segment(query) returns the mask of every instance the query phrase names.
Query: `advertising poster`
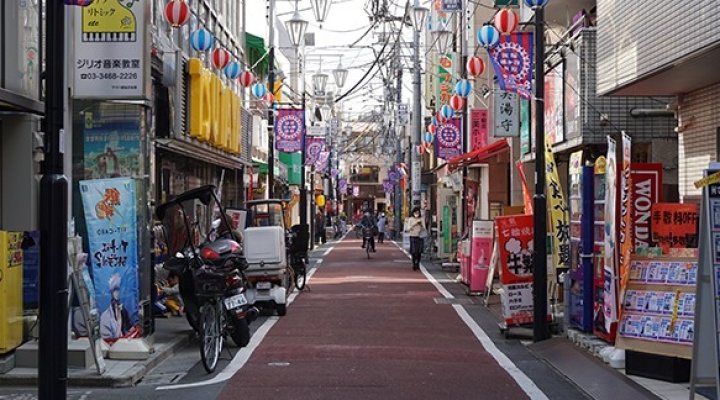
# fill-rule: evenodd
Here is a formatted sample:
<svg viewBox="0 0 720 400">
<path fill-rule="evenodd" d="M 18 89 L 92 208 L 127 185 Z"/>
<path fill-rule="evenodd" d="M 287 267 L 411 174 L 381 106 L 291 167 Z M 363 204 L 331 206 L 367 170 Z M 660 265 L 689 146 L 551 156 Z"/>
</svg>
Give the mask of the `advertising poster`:
<svg viewBox="0 0 720 400">
<path fill-rule="evenodd" d="M 496 90 L 494 94 L 494 128 L 493 133 L 494 137 L 519 137 L 520 133 L 520 116 L 518 95 L 508 91 Z"/>
<path fill-rule="evenodd" d="M 471 261 L 470 262 L 470 292 L 479 292 L 484 290 L 484 286 L 489 272 L 489 267 L 493 244 L 493 237 L 494 225 L 493 221 L 486 221 L 473 221 L 472 226 Z"/>
<path fill-rule="evenodd" d="M 471 109 L 470 112 L 471 145 L 470 151 L 478 150 L 488 145 L 488 109 Z"/>
<path fill-rule="evenodd" d="M 646 248 L 651 245 L 652 207 L 662 199 L 662 175 L 663 167 L 662 163 L 631 163 L 632 206 L 632 222 L 631 226 L 635 249 Z"/>
<path fill-rule="evenodd" d="M 581 101 L 580 96 L 580 56 L 573 51 L 567 51 L 565 58 L 564 104 L 565 138 L 570 139 L 579 137 L 581 133 L 581 109 L 580 105 Z"/>
<path fill-rule="evenodd" d="M 77 98 L 95 98 L 112 99 L 145 98 L 145 79 L 148 74 L 146 56 L 150 52 L 146 49 L 145 28 L 147 24 L 145 12 L 147 7 L 146 2 L 134 0 L 107 0 L 93 2 L 85 7 L 73 7 L 75 14 L 75 28 L 73 34 L 73 43 L 75 58 L 72 62 L 74 75 L 73 96 Z"/>
<path fill-rule="evenodd" d="M 140 124 L 139 115 L 135 118 L 128 118 L 120 120 L 105 120 L 101 118 L 96 118 L 92 112 L 86 110 L 85 115 L 83 142 L 84 164 L 84 176 L 86 180 L 116 178 L 124 176 L 138 176 L 140 172 Z"/>
<path fill-rule="evenodd" d="M 320 153 L 325 150 L 325 137 L 307 137 L 306 142 L 306 151 L 305 158 L 306 156 L 305 165 L 310 166 L 315 165 L 316 162 Z"/>
<path fill-rule="evenodd" d="M 304 110 L 286 109 L 279 109 L 276 123 L 275 124 L 275 135 L 276 139 L 275 144 L 277 150 L 281 152 L 288 153 L 298 152 L 302 150 L 303 139 L 305 134 L 305 115 Z"/>
<path fill-rule="evenodd" d="M 632 237 L 632 194 L 631 189 L 632 185 L 631 168 L 631 140 L 630 136 L 623 132 L 622 135 L 622 161 L 621 184 L 620 183 L 621 194 L 620 241 L 619 258 L 618 258 L 620 282 L 619 291 L 619 299 L 623 299 L 629 278 L 630 264 L 630 259 L 634 246 L 634 241 Z"/>
<path fill-rule="evenodd" d="M 465 228 L 471 228 L 472 223 L 476 212 L 479 192 L 479 183 L 480 182 L 468 179 L 466 182 L 467 189 L 466 206 L 467 206 L 466 213 L 466 223 Z"/>
<path fill-rule="evenodd" d="M 545 117 L 545 130 L 547 139 L 551 145 L 557 144 L 564 141 L 564 127 L 563 104 L 563 89 L 564 85 L 562 71 L 562 64 L 559 64 L 545 74 L 545 103 L 544 107 Z"/>
<path fill-rule="evenodd" d="M 451 158 L 461 155 L 462 151 L 462 124 L 460 118 L 449 118 L 446 123 L 440 124 L 436 131 L 436 154 L 438 158 L 448 160 Z"/>
<path fill-rule="evenodd" d="M 616 236 L 617 228 L 616 230 L 617 172 L 616 147 L 616 141 L 608 136 L 608 148 L 606 160 L 606 179 L 605 202 L 604 263 L 603 280 L 604 284 L 603 291 L 603 311 L 605 332 L 611 332 L 611 328 L 613 323 L 617 322 L 617 296 L 615 280 L 616 278 Z"/>
<path fill-rule="evenodd" d="M 117 179 L 89 180 L 80 181 L 79 185 L 87 227 L 87 234 L 89 245 L 89 253 L 88 262 L 92 271 L 97 307 L 100 313 L 100 329 L 103 339 L 115 339 L 127 335 L 138 323 L 138 259 L 135 181 L 128 178 Z"/>
<path fill-rule="evenodd" d="M 498 44 L 488 49 L 488 53 L 498 79 L 498 83 L 501 90 L 515 93 L 526 100 L 532 98 L 532 81 L 531 77 L 533 69 L 533 33 L 529 32 L 523 32 L 521 33 L 514 33 L 507 35 L 501 35 Z"/>
<path fill-rule="evenodd" d="M 570 265 L 570 228 L 567 203 L 563 192 L 550 142 L 546 135 L 546 186 L 549 210 L 548 215 L 548 223 L 550 224 L 553 237 L 553 258 L 554 264 L 557 274 L 568 269 Z"/>
<path fill-rule="evenodd" d="M 669 254 L 671 248 L 694 248 L 698 247 L 698 223 L 699 213 L 696 204 L 662 203 L 653 204 L 652 211 L 652 240 L 655 247 L 661 247 L 663 250 L 663 254 Z"/>
</svg>

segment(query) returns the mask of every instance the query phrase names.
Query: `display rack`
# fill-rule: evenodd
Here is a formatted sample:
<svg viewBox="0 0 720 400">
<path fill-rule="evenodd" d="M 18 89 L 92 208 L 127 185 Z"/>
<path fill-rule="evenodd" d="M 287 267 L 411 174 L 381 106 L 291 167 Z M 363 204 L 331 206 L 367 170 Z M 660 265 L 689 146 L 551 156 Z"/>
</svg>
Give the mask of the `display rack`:
<svg viewBox="0 0 720 400">
<path fill-rule="evenodd" d="M 569 298 L 570 322 L 573 326 L 586 332 L 592 331 L 593 309 L 593 262 L 594 234 L 594 168 L 590 166 L 584 166 L 578 169 L 578 173 L 571 175 L 570 194 L 571 254 L 570 293 Z"/>
<path fill-rule="evenodd" d="M 604 264 L 605 252 L 604 248 L 605 232 L 605 200 L 606 182 L 605 163 L 596 162 L 594 171 L 593 198 L 593 276 L 594 295 L 593 318 L 593 331 L 595 335 L 605 341 L 612 343 L 615 339 L 617 327 L 617 323 L 613 323 L 609 332 L 605 329 L 603 308 L 604 306 Z"/>
</svg>

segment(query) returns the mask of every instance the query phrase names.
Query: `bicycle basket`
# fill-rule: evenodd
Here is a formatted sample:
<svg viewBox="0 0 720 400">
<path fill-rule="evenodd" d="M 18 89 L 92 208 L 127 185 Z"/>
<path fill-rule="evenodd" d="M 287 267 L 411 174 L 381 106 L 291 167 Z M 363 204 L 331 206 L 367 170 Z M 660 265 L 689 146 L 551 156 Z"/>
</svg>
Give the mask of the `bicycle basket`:
<svg viewBox="0 0 720 400">
<path fill-rule="evenodd" d="M 233 268 L 227 267 L 215 267 L 206 265 L 199 268 L 194 272 L 194 280 L 195 294 L 199 297 L 211 297 L 224 295 L 226 288 L 226 278 Z"/>
</svg>

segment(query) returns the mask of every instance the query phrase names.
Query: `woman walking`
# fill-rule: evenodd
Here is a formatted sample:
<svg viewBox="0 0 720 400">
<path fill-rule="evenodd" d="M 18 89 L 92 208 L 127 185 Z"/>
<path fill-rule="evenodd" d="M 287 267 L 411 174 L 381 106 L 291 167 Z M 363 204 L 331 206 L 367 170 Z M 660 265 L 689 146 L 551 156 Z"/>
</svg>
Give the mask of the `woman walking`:
<svg viewBox="0 0 720 400">
<path fill-rule="evenodd" d="M 424 240 L 421 235 L 426 229 L 424 221 L 421 216 L 420 209 L 419 207 L 414 207 L 410 217 L 409 216 L 405 222 L 404 231 L 409 234 L 410 240 L 410 252 L 412 256 L 412 262 L 413 270 L 418 270 L 419 268 L 421 257 L 424 247 Z"/>
</svg>

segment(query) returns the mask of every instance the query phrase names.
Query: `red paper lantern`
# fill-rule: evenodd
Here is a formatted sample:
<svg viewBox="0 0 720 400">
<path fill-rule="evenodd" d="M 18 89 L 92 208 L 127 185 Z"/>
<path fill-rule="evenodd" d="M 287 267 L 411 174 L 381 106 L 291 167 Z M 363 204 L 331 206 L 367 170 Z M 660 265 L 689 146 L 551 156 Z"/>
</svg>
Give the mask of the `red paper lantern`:
<svg viewBox="0 0 720 400">
<path fill-rule="evenodd" d="M 436 119 L 438 123 L 439 124 L 443 124 L 447 122 L 447 119 L 444 117 L 442 115 L 440 111 L 439 110 L 436 114 Z"/>
<path fill-rule="evenodd" d="M 64 4 L 67 5 L 84 7 L 88 6 L 93 3 L 94 0 L 64 0 Z"/>
<path fill-rule="evenodd" d="M 431 124 L 430 124 L 428 128 L 428 132 L 429 132 L 434 135 L 436 133 L 436 129 L 435 125 Z"/>
<path fill-rule="evenodd" d="M 503 9 L 498 12 L 495 16 L 493 20 L 493 24 L 496 29 L 502 34 L 506 35 L 510 34 L 516 30 L 518 26 L 519 20 L 517 14 L 513 11 L 509 9 Z"/>
<path fill-rule="evenodd" d="M 240 84 L 244 87 L 248 87 L 253 84 L 254 80 L 254 76 L 250 71 L 246 70 L 240 74 L 239 79 Z"/>
<path fill-rule="evenodd" d="M 268 92 L 263 97 L 263 101 L 269 106 L 273 104 L 275 99 L 272 93 Z"/>
<path fill-rule="evenodd" d="M 465 102 L 463 98 L 456 94 L 451 97 L 449 104 L 453 109 L 457 112 L 461 111 L 464 106 Z"/>
<path fill-rule="evenodd" d="M 476 57 L 469 58 L 466 66 L 468 74 L 473 76 L 477 76 L 481 75 L 484 71 L 485 67 L 485 63 L 480 57 Z"/>
<path fill-rule="evenodd" d="M 229 63 L 230 59 L 230 55 L 228 51 L 222 48 L 216 48 L 212 53 L 212 61 L 215 68 L 222 70 Z"/>
<path fill-rule="evenodd" d="M 191 13 L 188 5 L 182 0 L 171 0 L 167 5 L 165 10 L 165 14 L 168 21 L 174 28 L 178 28 L 184 25 L 189 21 Z"/>
</svg>

